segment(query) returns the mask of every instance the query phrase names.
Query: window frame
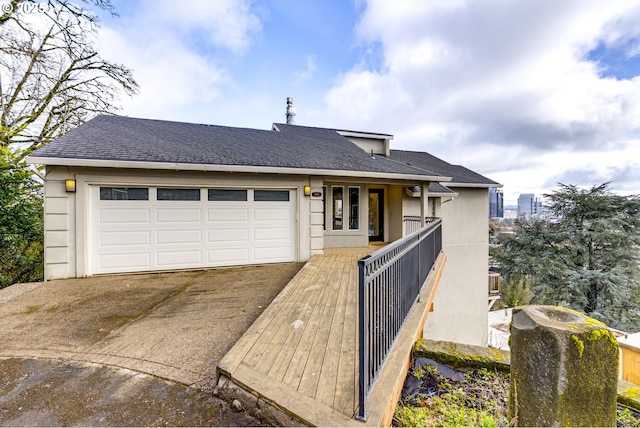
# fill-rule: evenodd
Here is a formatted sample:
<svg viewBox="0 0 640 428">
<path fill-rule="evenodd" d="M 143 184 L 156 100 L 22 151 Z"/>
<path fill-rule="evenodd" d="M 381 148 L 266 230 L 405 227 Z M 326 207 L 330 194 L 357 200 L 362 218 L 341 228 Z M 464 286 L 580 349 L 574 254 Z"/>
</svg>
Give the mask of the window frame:
<svg viewBox="0 0 640 428">
<path fill-rule="evenodd" d="M 282 189 L 253 189 L 253 201 L 258 203 L 267 202 L 291 202 L 291 191 Z M 282 195 L 286 194 L 286 199 L 278 198 L 273 199 L 263 198 L 258 199 L 256 196 L 257 194 L 268 195 Z"/>
<path fill-rule="evenodd" d="M 206 202 L 248 202 L 248 193 L 249 193 L 248 189 L 239 189 L 217 188 L 207 188 L 207 197 Z M 211 191 L 216 192 L 220 192 L 219 195 L 225 194 L 225 191 L 227 195 L 239 195 L 243 193 L 244 199 L 212 199 Z"/>
<path fill-rule="evenodd" d="M 361 217 L 360 215 L 361 209 L 360 204 L 361 206 L 361 197 L 360 186 L 348 186 L 348 203 L 349 201 L 348 208 L 349 206 L 348 214 L 349 218 L 348 219 L 348 230 L 352 230 L 355 231 L 360 230 L 360 221 Z M 357 190 L 356 211 L 355 219 L 357 222 L 357 227 L 352 227 L 354 216 L 352 216 L 353 212 L 352 197 L 351 190 Z"/>
<path fill-rule="evenodd" d="M 149 190 L 151 188 L 144 186 L 128 186 L 98 185 L 98 200 L 101 201 L 149 201 L 151 193 Z M 132 199 L 126 198 L 103 198 L 103 190 L 111 189 L 111 194 L 114 194 L 113 191 L 116 190 L 122 191 L 122 194 L 129 191 L 129 189 L 144 190 L 146 191 L 146 198 L 136 198 Z"/>
<path fill-rule="evenodd" d="M 163 202 L 200 202 L 202 199 L 202 189 L 198 187 L 199 188 L 189 187 L 156 187 L 156 201 Z M 176 199 L 172 199 L 160 198 L 160 191 L 197 191 L 197 199 L 184 199 L 180 198 Z"/>
<path fill-rule="evenodd" d="M 333 185 L 331 188 L 331 209 L 329 210 L 331 217 L 331 230 L 336 231 L 344 231 L 344 186 Z M 341 190 L 340 199 L 336 199 L 336 190 Z M 338 227 L 338 222 L 340 222 Z"/>
</svg>

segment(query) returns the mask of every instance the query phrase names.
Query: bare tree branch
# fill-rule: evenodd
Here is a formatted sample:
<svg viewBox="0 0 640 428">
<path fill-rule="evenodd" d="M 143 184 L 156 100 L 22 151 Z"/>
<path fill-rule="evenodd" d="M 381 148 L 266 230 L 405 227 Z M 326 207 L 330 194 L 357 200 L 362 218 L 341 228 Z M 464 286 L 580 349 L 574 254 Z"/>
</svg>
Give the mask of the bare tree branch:
<svg viewBox="0 0 640 428">
<path fill-rule="evenodd" d="M 139 88 L 129 68 L 103 59 L 92 45 L 97 29 L 97 16 L 90 11 L 67 1 L 50 0 L 45 11 L 29 17 L 27 13 L 13 12 L 0 25 L 0 146 L 21 145 L 25 154 L 58 137 L 97 114 L 116 112 L 120 94 L 131 95 L 136 94 Z M 115 15 L 109 0 L 93 0 L 93 4 Z M 17 0 L 17 4 L 33 4 L 30 0 Z"/>
</svg>

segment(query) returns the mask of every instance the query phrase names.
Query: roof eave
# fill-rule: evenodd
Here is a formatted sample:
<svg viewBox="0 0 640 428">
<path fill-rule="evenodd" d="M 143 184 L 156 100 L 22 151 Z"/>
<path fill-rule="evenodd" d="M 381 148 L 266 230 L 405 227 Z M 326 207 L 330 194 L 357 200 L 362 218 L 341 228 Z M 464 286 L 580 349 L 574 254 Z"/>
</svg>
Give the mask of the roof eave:
<svg viewBox="0 0 640 428">
<path fill-rule="evenodd" d="M 337 133 L 344 137 L 372 138 L 392 140 L 394 136 L 390 134 L 373 133 L 356 131 L 336 130 Z"/>
<path fill-rule="evenodd" d="M 316 175 L 387 179 L 424 182 L 450 182 L 451 177 L 366 171 L 320 169 L 285 167 L 249 166 L 241 165 L 196 164 L 182 163 L 108 160 L 27 156 L 26 161 L 31 164 L 86 167 L 167 170 L 200 171 L 209 172 L 232 172 L 263 173 L 293 175 Z"/>
<path fill-rule="evenodd" d="M 453 182 L 447 182 L 446 186 L 449 187 L 460 187 L 483 188 L 499 188 L 503 187 L 503 185 L 498 183 L 473 183 Z"/>
</svg>

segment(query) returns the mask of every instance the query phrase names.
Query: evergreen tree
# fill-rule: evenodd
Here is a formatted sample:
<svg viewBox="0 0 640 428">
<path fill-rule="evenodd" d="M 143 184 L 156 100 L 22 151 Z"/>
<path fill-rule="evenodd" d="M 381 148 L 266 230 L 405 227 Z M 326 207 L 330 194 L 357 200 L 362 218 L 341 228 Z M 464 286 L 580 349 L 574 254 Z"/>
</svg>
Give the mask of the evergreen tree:
<svg viewBox="0 0 640 428">
<path fill-rule="evenodd" d="M 640 199 L 636 196 L 621 196 L 613 194 L 609 189 L 609 182 L 585 190 L 572 185 L 561 184 L 558 190 L 546 195 L 550 212 L 557 219 L 553 221 L 540 219 L 516 222 L 514 235 L 501 238 L 497 247 L 492 250 L 492 256 L 499 262 L 506 281 L 527 278 L 534 294 L 532 303 L 560 305 L 575 309 L 602 321 L 615 328 L 631 331 L 640 331 Z"/>
<path fill-rule="evenodd" d="M 33 173 L 24 162 L 18 160 L 19 153 L 6 147 L 0 146 L 0 288 L 20 282 L 29 282 L 42 280 L 43 272 L 43 226 L 42 185 L 34 177 Z"/>
</svg>

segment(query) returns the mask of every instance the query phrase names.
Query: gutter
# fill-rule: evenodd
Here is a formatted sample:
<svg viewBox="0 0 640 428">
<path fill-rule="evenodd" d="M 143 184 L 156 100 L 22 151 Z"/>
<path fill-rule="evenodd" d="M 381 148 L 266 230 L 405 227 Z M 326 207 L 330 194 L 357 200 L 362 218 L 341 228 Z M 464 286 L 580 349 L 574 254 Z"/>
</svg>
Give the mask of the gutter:
<svg viewBox="0 0 640 428">
<path fill-rule="evenodd" d="M 471 183 L 447 182 L 446 186 L 449 187 L 460 187 L 483 188 L 502 188 L 503 186 L 502 184 L 496 183 Z"/>
<path fill-rule="evenodd" d="M 32 164 L 38 164 L 64 166 L 111 168 L 142 169 L 214 172 L 235 172 L 298 175 L 315 175 L 368 178 L 407 180 L 422 182 L 430 181 L 435 182 L 451 182 L 452 177 L 392 173 L 363 171 L 318 169 L 283 167 L 275 167 L 231 165 L 197 164 L 161 162 L 127 161 L 67 158 L 28 156 L 25 161 Z"/>
</svg>

